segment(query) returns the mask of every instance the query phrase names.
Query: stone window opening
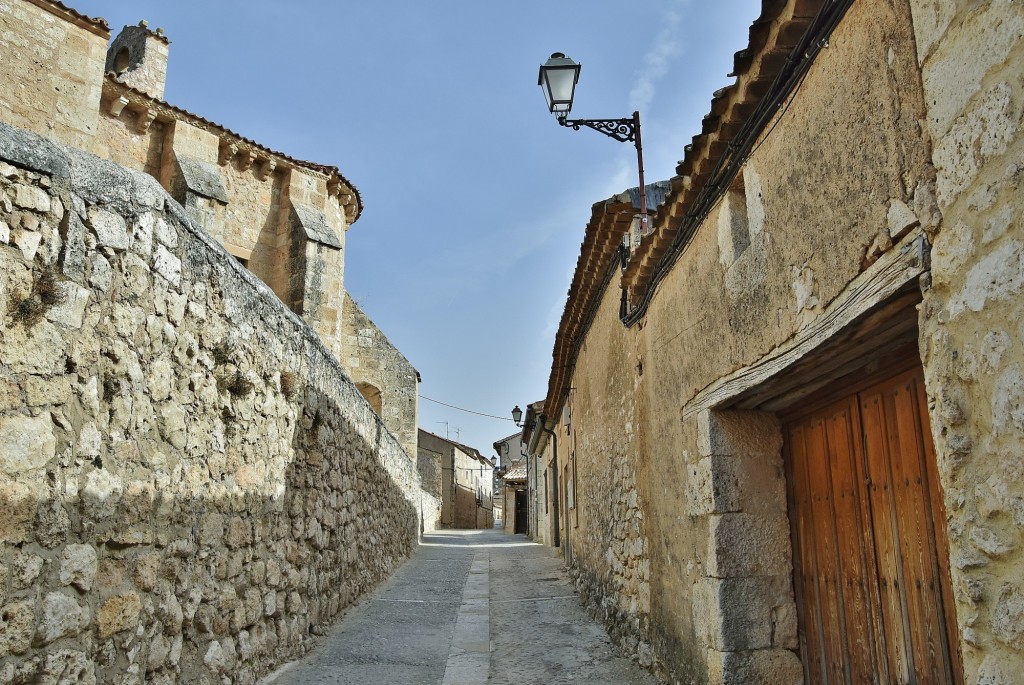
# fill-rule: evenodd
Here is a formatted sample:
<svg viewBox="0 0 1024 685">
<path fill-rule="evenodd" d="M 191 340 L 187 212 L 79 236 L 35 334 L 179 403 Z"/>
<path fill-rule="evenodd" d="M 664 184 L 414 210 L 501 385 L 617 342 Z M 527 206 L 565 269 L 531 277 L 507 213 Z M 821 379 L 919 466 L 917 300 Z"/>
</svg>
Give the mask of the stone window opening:
<svg viewBox="0 0 1024 685">
<path fill-rule="evenodd" d="M 381 390 L 372 384 L 367 382 L 361 382 L 357 384 L 357 388 L 362 395 L 367 401 L 378 416 L 382 416 L 382 397 Z"/>
<path fill-rule="evenodd" d="M 750 244 L 750 235 L 749 216 L 747 204 L 747 191 L 742 170 L 721 200 L 718 224 L 718 232 L 721 263 L 727 268 L 740 257 Z"/>
<path fill-rule="evenodd" d="M 122 47 L 117 53 L 114 60 L 114 72 L 119 75 L 128 71 L 130 62 L 130 55 L 128 47 Z"/>
</svg>

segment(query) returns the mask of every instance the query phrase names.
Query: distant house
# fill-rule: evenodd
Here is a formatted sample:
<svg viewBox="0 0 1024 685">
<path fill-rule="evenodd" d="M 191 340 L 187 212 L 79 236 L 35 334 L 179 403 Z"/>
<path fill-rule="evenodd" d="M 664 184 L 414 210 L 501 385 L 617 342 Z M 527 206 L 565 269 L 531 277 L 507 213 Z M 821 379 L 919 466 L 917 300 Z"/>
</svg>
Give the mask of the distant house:
<svg viewBox="0 0 1024 685">
<path fill-rule="evenodd" d="M 417 463 L 424 490 L 441 500 L 442 506 L 439 527 L 464 529 L 489 528 L 494 524 L 493 500 L 494 462 L 486 458 L 476 449 L 420 429 L 418 433 Z"/>
<path fill-rule="evenodd" d="M 496 465 L 498 469 L 507 469 L 513 461 L 519 460 L 521 456 L 522 444 L 522 430 L 514 434 L 498 440 L 493 443 L 493 446 L 497 455 Z"/>
<path fill-rule="evenodd" d="M 510 534 L 528 534 L 529 530 L 528 520 L 529 510 L 528 506 L 527 471 L 525 457 L 511 464 L 502 479 L 502 510 L 505 514 L 503 520 L 503 530 Z"/>
<path fill-rule="evenodd" d="M 501 521 L 503 526 L 506 521 L 505 512 L 510 511 L 504 505 L 504 477 L 512 462 L 521 458 L 522 450 L 522 431 L 498 440 L 492 444 L 497 455 L 495 464 L 494 487 L 494 500 L 495 522 Z"/>
</svg>

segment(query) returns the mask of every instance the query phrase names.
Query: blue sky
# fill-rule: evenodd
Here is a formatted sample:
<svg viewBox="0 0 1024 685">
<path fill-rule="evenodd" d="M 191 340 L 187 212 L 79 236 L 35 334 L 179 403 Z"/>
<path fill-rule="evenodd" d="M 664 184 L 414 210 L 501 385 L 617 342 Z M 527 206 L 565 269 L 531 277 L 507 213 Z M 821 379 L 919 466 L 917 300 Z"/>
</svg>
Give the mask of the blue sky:
<svg viewBox="0 0 1024 685">
<path fill-rule="evenodd" d="M 592 131 L 562 129 L 546 111 L 537 80 L 538 65 L 559 50 L 583 65 L 572 116 L 584 118 L 619 118 L 641 110 L 646 181 L 667 180 L 709 108 L 713 91 L 731 83 L 732 54 L 746 46 L 748 26 L 758 15 L 760 0 L 505 1 L 457 0 L 379 2 L 230 0 L 66 0 L 76 11 L 108 19 L 113 33 L 142 19 L 164 30 L 171 41 L 166 100 L 294 157 L 336 166 L 359 188 L 366 209 L 347 235 L 346 287 L 373 320 L 421 372 L 423 396 L 498 417 L 545 396 L 554 337 L 592 204 L 637 184 L 635 148 Z M 491 442 L 517 431 L 511 421 L 489 419 L 420 400 L 420 427 L 492 453 Z"/>
</svg>

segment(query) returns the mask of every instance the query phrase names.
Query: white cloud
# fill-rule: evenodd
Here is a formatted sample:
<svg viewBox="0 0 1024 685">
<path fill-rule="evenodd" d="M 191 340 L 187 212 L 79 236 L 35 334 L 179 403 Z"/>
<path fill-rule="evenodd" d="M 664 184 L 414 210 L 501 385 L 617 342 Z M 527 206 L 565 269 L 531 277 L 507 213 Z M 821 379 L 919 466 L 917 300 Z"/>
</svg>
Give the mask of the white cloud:
<svg viewBox="0 0 1024 685">
<path fill-rule="evenodd" d="M 690 5 L 690 0 L 679 0 L 670 7 L 661 23 L 662 27 L 646 52 L 643 62 L 643 70 L 630 93 L 631 109 L 642 111 L 649 107 L 656 94 L 656 83 L 669 71 L 674 57 L 680 53 L 682 47 L 678 39 L 679 27 L 686 7 Z"/>
</svg>

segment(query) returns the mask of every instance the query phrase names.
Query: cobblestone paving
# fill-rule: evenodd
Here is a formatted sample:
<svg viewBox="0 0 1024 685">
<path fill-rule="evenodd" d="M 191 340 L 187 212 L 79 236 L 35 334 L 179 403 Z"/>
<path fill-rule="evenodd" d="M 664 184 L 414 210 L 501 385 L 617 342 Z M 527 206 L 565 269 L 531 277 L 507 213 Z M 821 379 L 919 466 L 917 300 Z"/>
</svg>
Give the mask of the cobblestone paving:
<svg viewBox="0 0 1024 685">
<path fill-rule="evenodd" d="M 439 531 L 426 535 L 416 553 L 388 581 L 352 608 L 313 652 L 265 679 L 264 685 L 334 684 L 341 685 L 513 685 L 584 683 L 588 685 L 656 685 L 659 681 L 622 654 L 582 608 L 554 550 L 496 531 Z M 489 634 L 489 651 L 486 639 L 474 631 Z"/>
</svg>

